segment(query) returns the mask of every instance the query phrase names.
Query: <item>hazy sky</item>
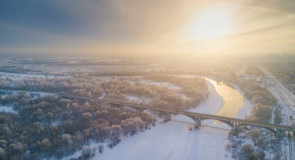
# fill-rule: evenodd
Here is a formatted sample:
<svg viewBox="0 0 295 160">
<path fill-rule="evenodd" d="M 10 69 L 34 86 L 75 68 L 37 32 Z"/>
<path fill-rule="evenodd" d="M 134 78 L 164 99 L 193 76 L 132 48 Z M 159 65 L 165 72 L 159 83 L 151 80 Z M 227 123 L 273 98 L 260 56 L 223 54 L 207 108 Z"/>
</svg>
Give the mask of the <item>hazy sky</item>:
<svg viewBox="0 0 295 160">
<path fill-rule="evenodd" d="M 186 54 L 191 55 L 214 54 L 224 55 L 231 54 L 237 55 L 242 54 L 295 53 L 295 0 L 261 0 L 257 1 L 235 0 L 202 1 L 194 0 L 85 0 L 24 0 L 18 1 L 0 0 L 0 53 L 18 52 L 22 54 L 33 53 L 47 54 L 54 53 L 89 53 L 94 54 L 107 53 L 130 54 L 172 54 L 181 56 Z"/>
</svg>

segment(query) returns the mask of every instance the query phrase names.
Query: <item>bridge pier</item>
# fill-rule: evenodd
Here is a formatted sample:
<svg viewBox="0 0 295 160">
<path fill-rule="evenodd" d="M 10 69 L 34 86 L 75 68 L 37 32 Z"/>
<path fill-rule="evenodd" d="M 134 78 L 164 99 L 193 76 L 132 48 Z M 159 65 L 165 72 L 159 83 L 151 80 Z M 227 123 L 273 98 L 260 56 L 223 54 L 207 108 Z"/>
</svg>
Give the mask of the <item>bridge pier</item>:
<svg viewBox="0 0 295 160">
<path fill-rule="evenodd" d="M 196 129 L 200 127 L 201 125 L 201 117 L 198 116 L 196 117 L 191 118 L 195 121 L 195 125 L 194 128 Z"/>
<path fill-rule="evenodd" d="M 233 128 L 234 127 L 238 127 L 240 124 L 237 122 L 231 122 Z"/>
<path fill-rule="evenodd" d="M 195 126 L 194 126 L 196 129 L 200 127 L 201 125 L 201 121 L 200 120 L 196 120 L 195 122 Z"/>
<path fill-rule="evenodd" d="M 164 113 L 164 122 L 166 122 L 170 120 L 171 120 L 171 113 Z"/>
</svg>

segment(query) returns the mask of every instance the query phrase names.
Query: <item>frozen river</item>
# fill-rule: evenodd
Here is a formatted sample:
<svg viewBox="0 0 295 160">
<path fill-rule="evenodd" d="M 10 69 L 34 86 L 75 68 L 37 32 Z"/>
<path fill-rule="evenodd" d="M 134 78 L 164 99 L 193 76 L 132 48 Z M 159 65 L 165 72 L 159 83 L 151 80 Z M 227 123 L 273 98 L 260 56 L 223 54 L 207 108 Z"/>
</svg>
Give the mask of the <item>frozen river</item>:
<svg viewBox="0 0 295 160">
<path fill-rule="evenodd" d="M 194 121 L 188 117 L 180 115 L 174 115 L 169 122 L 164 123 L 159 120 L 154 127 L 131 137 L 123 137 L 121 142 L 111 150 L 105 144 L 105 151 L 101 154 L 98 153 L 91 159 L 96 160 L 96 159 L 109 160 L 117 159 L 124 160 L 151 160 L 149 159 L 158 160 L 177 160 L 181 159 L 192 160 L 231 160 L 231 154 L 225 150 L 225 146 L 229 142 L 227 138 L 230 128 L 226 125 L 222 123 L 217 123 L 213 120 L 208 120 L 202 121 L 202 126 L 196 130 L 189 130 L 189 128 L 194 126 Z M 225 112 L 227 116 L 242 118 L 249 112 L 250 104 L 237 89 L 231 87 L 225 84 L 214 81 L 210 79 L 207 79 L 207 83 L 209 92 L 209 96 L 207 100 L 189 111 L 210 114 L 219 114 L 223 115 Z M 82 152 L 72 155 L 70 158 L 74 157 L 80 154 Z M 99 144 L 92 144 L 93 146 L 97 146 Z"/>
</svg>

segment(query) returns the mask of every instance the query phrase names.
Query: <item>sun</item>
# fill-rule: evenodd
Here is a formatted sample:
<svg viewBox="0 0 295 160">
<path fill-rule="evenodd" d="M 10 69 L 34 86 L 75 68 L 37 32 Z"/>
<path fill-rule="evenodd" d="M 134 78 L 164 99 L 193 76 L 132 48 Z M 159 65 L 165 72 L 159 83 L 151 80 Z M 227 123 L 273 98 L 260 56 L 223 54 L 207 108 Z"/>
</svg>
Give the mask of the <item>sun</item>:
<svg viewBox="0 0 295 160">
<path fill-rule="evenodd" d="M 189 26 L 188 30 L 188 36 L 190 40 L 205 39 L 209 39 L 218 38 L 230 34 L 233 29 L 232 21 L 231 18 L 231 14 L 229 11 L 221 9 L 210 9 L 199 14 L 193 21 Z"/>
</svg>

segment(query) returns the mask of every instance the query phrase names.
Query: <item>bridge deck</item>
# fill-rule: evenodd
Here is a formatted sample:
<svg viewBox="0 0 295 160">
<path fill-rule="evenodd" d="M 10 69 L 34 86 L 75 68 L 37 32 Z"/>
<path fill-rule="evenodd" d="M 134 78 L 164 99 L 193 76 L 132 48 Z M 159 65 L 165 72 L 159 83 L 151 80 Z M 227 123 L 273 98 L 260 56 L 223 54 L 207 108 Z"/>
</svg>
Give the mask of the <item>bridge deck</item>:
<svg viewBox="0 0 295 160">
<path fill-rule="evenodd" d="M 241 119 L 225 117 L 221 116 L 205 114 L 201 113 L 190 112 L 186 111 L 174 110 L 161 108 L 149 106 L 147 105 L 137 104 L 114 100 L 105 99 L 103 102 L 116 105 L 121 105 L 138 108 L 153 110 L 158 111 L 167 112 L 175 114 L 180 114 L 188 116 L 199 116 L 205 118 L 211 119 L 224 121 L 235 122 L 243 124 L 256 126 L 261 127 L 275 128 L 278 129 L 288 131 L 295 131 L 295 127 L 280 125 L 263 123 L 259 122 L 255 122 Z"/>
</svg>

